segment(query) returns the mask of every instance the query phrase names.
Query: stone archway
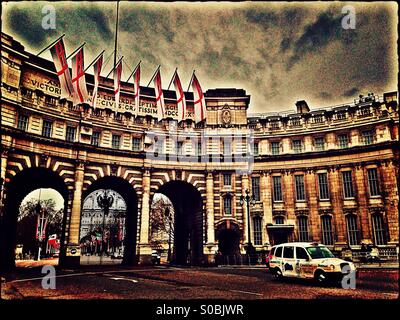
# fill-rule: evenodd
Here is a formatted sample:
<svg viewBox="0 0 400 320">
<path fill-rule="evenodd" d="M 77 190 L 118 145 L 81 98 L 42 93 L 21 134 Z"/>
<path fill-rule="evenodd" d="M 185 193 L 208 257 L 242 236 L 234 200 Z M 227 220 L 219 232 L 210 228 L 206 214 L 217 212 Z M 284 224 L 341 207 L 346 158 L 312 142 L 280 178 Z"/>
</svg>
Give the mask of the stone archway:
<svg viewBox="0 0 400 320">
<path fill-rule="evenodd" d="M 123 253 L 122 264 L 128 265 L 132 265 L 137 263 L 136 247 L 137 229 L 138 205 L 138 198 L 135 190 L 129 182 L 119 177 L 111 176 L 107 176 L 94 181 L 83 193 L 83 199 L 85 199 L 91 194 L 97 190 L 112 190 L 122 197 L 125 203 L 126 208 L 126 212 L 124 216 L 124 229 L 123 246 L 124 248 Z M 84 205 L 84 200 L 82 203 L 82 210 Z"/>
<path fill-rule="evenodd" d="M 174 223 L 174 246 L 173 263 L 181 265 L 201 265 L 203 262 L 203 203 L 200 192 L 194 186 L 187 182 L 174 180 L 168 182 L 160 187 L 158 192 L 163 194 L 169 198 L 173 205 L 175 214 Z"/>
<path fill-rule="evenodd" d="M 55 190 L 60 193 L 64 200 L 64 212 L 62 221 L 62 234 L 60 242 L 61 246 L 60 251 L 60 257 L 59 264 L 62 264 L 65 256 L 65 234 L 68 205 L 68 189 L 62 178 L 55 172 L 49 169 L 43 168 L 29 168 L 18 173 L 10 182 L 5 185 L 5 198 L 4 212 L 0 229 L 0 265 L 2 270 L 9 270 L 15 268 L 15 251 L 16 241 L 17 219 L 20 205 L 25 196 L 34 190 L 42 188 L 50 188 Z"/>
</svg>

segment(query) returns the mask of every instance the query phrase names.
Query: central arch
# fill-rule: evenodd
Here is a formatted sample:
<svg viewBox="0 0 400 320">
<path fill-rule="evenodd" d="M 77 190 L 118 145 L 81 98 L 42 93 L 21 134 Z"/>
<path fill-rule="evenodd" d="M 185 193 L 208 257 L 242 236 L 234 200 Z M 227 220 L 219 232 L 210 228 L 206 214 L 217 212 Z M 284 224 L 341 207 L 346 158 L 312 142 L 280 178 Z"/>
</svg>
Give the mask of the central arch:
<svg viewBox="0 0 400 320">
<path fill-rule="evenodd" d="M 138 198 L 135 190 L 129 182 L 119 177 L 111 176 L 106 176 L 95 181 L 84 191 L 82 199 L 86 199 L 91 194 L 97 190 L 113 190 L 121 196 L 125 202 L 126 207 L 125 220 L 125 236 L 123 240 L 124 246 L 122 264 L 127 265 L 132 265 L 137 263 L 136 249 L 137 229 L 138 203 Z M 82 202 L 82 210 L 84 204 Z"/>
<path fill-rule="evenodd" d="M 203 204 L 201 194 L 194 186 L 187 182 L 174 180 L 168 182 L 160 187 L 158 192 L 163 194 L 169 198 L 173 205 L 175 214 L 174 227 L 174 253 L 172 262 L 181 265 L 201 265 L 203 261 Z"/>
</svg>

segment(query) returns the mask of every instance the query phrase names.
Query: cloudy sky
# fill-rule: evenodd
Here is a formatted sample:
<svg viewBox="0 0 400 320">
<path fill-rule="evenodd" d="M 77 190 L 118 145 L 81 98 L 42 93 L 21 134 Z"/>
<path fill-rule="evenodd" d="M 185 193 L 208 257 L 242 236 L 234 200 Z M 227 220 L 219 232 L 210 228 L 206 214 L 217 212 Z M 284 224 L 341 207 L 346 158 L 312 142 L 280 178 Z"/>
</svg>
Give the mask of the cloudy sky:
<svg viewBox="0 0 400 320">
<path fill-rule="evenodd" d="M 120 2 L 119 53 L 124 56 L 124 81 L 138 61 L 142 60 L 142 84 L 146 85 L 157 66 L 161 65 L 163 87 L 167 87 L 175 67 L 177 67 L 185 89 L 194 68 L 205 92 L 208 88 L 224 87 L 244 88 L 251 96 L 250 112 L 267 112 L 292 109 L 296 100 L 305 99 L 312 108 L 316 108 L 348 102 L 361 93 L 373 92 L 377 94 L 396 89 L 398 68 L 397 57 L 397 4 L 380 2 L 368 3 L 251 3 L 247 2 L 237 3 L 150 3 Z M 87 3 L 83 2 L 28 2 L 2 3 L 2 30 L 23 43 L 29 51 L 36 53 L 58 36 L 65 33 L 66 51 L 70 52 L 86 41 L 86 64 L 104 48 L 107 56 L 113 52 L 116 12 L 116 2 Z M 44 30 L 41 26 L 43 16 L 42 9 L 47 4 L 52 4 L 56 10 L 56 30 Z M 341 24 L 343 16 L 342 9 L 343 5 L 353 5 L 356 12 L 356 29 L 344 30 Z M 113 59 L 109 60 L 104 75 L 110 70 Z M 50 59 L 47 51 L 43 56 Z"/>
</svg>

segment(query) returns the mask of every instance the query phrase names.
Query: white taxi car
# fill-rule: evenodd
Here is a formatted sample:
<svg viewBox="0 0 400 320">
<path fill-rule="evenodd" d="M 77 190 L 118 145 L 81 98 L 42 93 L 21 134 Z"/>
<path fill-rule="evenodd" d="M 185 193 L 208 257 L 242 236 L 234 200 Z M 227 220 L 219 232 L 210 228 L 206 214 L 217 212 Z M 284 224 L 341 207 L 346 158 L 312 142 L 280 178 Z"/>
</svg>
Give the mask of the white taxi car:
<svg viewBox="0 0 400 320">
<path fill-rule="evenodd" d="M 313 279 L 321 283 L 330 280 L 341 280 L 344 276 L 350 272 L 355 272 L 356 269 L 353 263 L 337 258 L 333 254 L 326 246 L 317 243 L 301 242 L 288 243 L 280 244 L 272 247 L 269 256 L 269 270 L 276 278 L 289 277 L 304 278 Z"/>
</svg>

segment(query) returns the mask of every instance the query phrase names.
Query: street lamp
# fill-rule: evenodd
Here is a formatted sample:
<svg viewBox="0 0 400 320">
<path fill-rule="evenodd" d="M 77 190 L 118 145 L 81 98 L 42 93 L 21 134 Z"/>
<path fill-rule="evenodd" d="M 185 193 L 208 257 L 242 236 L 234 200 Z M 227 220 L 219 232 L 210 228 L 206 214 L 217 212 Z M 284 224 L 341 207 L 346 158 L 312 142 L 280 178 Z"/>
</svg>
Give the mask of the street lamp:
<svg viewBox="0 0 400 320">
<path fill-rule="evenodd" d="M 114 201 L 114 197 L 112 195 L 108 195 L 108 190 L 104 189 L 103 194 L 103 196 L 99 194 L 97 198 L 97 202 L 99 206 L 103 209 L 103 221 L 102 234 L 102 238 L 101 255 L 103 255 L 104 249 L 103 245 L 104 247 L 105 225 L 105 217 L 109 214 L 109 210 L 112 205 Z"/>
<path fill-rule="evenodd" d="M 164 211 L 164 214 L 166 218 L 167 218 L 169 223 L 168 236 L 168 261 L 170 264 L 171 260 L 171 237 L 172 225 L 170 211 L 169 207 L 166 207 Z"/>
<path fill-rule="evenodd" d="M 255 203 L 255 196 L 250 194 L 249 190 L 246 189 L 245 193 L 247 194 L 245 196 L 243 195 L 240 196 L 240 205 L 243 205 L 245 201 L 246 202 L 247 208 L 247 218 L 248 224 L 247 222 L 248 236 L 248 241 L 246 250 L 248 255 L 252 252 L 251 234 L 250 229 L 250 204 L 254 205 Z"/>
</svg>

